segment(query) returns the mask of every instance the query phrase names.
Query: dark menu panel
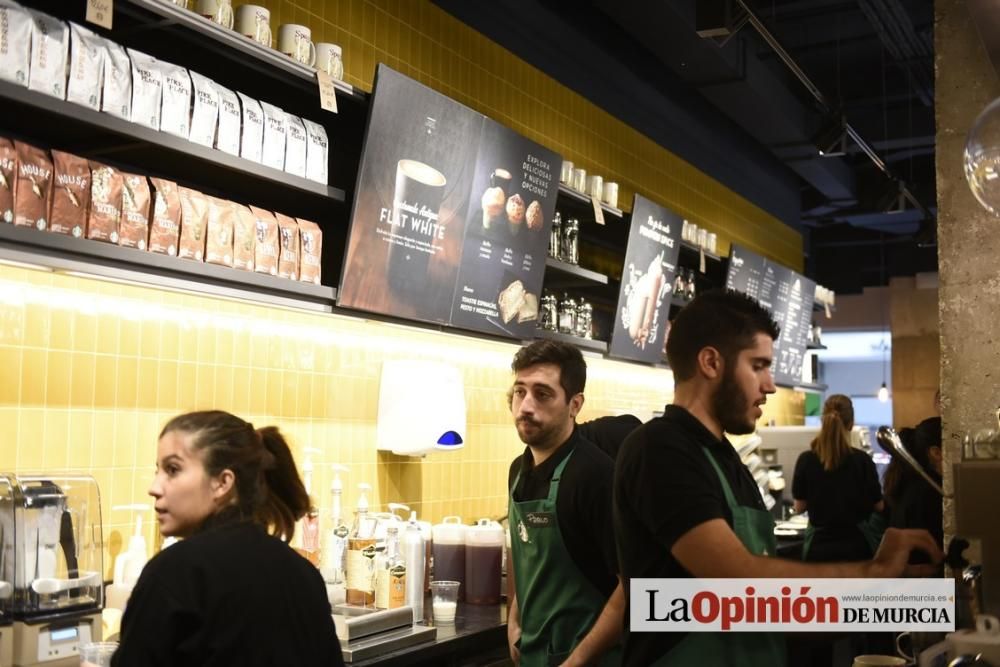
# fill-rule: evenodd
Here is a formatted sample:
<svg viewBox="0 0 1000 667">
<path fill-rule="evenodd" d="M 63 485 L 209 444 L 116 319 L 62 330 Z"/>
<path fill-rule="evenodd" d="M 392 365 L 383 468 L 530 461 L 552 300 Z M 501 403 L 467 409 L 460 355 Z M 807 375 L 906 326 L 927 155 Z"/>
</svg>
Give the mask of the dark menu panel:
<svg viewBox="0 0 1000 667">
<path fill-rule="evenodd" d="M 338 298 L 342 306 L 521 338 L 530 337 L 535 327 L 549 233 L 556 200 L 560 156 L 466 107 L 384 65 L 379 65 L 359 174 Z"/>
<path fill-rule="evenodd" d="M 637 194 L 634 199 L 631 225 L 618 302 L 615 315 L 609 351 L 612 356 L 652 363 L 661 360 L 668 320 L 673 279 L 677 269 L 682 219 L 675 213 Z"/>
<path fill-rule="evenodd" d="M 802 367 L 807 347 L 815 290 L 815 282 L 789 269 L 735 244 L 732 245 L 726 283 L 727 287 L 748 294 L 756 299 L 771 312 L 772 316 L 781 328 L 781 333 L 774 345 L 774 364 L 772 368 L 777 384 L 792 385 L 801 383 Z"/>
</svg>

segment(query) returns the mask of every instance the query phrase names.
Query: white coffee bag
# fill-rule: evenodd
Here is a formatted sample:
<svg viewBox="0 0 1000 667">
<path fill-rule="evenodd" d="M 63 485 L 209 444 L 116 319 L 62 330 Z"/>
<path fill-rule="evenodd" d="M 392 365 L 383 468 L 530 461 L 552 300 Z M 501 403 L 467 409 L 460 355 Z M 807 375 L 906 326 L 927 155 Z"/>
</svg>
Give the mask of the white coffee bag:
<svg viewBox="0 0 1000 667">
<path fill-rule="evenodd" d="M 105 53 L 103 76 L 103 87 L 101 103 L 101 110 L 111 115 L 127 120 L 131 120 L 132 76 L 130 60 L 125 48 L 107 39 L 102 39 Z"/>
<path fill-rule="evenodd" d="M 302 119 L 291 114 L 286 114 L 286 133 L 284 169 L 287 173 L 304 178 L 306 171 L 306 161 L 307 139 L 306 130 Z"/>
<path fill-rule="evenodd" d="M 216 83 L 215 86 L 219 94 L 219 104 L 218 125 L 215 142 L 215 148 L 233 155 L 240 155 L 241 110 L 239 99 L 236 93 Z"/>
<path fill-rule="evenodd" d="M 160 130 L 187 140 L 192 122 L 191 117 L 192 81 L 186 68 L 161 61 L 157 61 L 163 78 L 160 120 Z"/>
<path fill-rule="evenodd" d="M 67 24 L 46 14 L 33 10 L 29 10 L 33 21 L 33 31 L 31 43 L 31 58 L 28 84 L 28 88 L 62 99 L 66 99 L 66 71 L 69 49 L 69 30 Z"/>
<path fill-rule="evenodd" d="M 22 86 L 27 86 L 28 82 L 31 53 L 31 41 L 33 29 L 33 19 L 26 9 L 11 0 L 0 0 L 0 23 L 4 28 L 0 32 L 0 78 Z"/>
<path fill-rule="evenodd" d="M 191 72 L 191 78 L 194 88 L 194 102 L 191 125 L 190 140 L 194 142 L 212 148 L 214 143 L 219 114 L 219 94 L 215 83 L 210 79 L 195 72 Z"/>
<path fill-rule="evenodd" d="M 103 40 L 88 29 L 71 22 L 69 26 L 70 30 L 70 55 L 67 90 L 67 100 L 96 110 L 100 107 L 103 71 L 105 58 L 105 51 Z"/>
<path fill-rule="evenodd" d="M 286 132 L 285 112 L 279 108 L 265 102 L 261 102 L 264 119 L 264 125 L 262 155 L 261 161 L 263 165 L 279 170 L 284 168 Z"/>
<path fill-rule="evenodd" d="M 306 178 L 315 181 L 324 185 L 328 184 L 329 141 L 325 128 L 321 125 L 307 119 L 303 119 L 307 134 L 306 169 Z"/>
<path fill-rule="evenodd" d="M 131 62 L 132 78 L 132 92 L 131 121 L 159 131 L 162 91 L 162 71 L 155 58 L 133 49 L 129 48 L 128 53 Z"/>
<path fill-rule="evenodd" d="M 263 113 L 260 103 L 242 93 L 237 93 L 242 105 L 242 126 L 240 155 L 244 158 L 260 163 L 262 155 L 263 126 L 264 124 Z"/>
</svg>

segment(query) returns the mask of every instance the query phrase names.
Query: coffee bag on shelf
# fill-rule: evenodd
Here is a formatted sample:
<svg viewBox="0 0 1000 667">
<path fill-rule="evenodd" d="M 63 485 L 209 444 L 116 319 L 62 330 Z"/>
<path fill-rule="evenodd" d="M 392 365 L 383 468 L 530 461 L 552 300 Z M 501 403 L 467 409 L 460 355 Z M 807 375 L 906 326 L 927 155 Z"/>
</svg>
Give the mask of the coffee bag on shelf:
<svg viewBox="0 0 1000 667">
<path fill-rule="evenodd" d="M 151 203 L 151 194 L 149 184 L 145 176 L 136 174 L 123 173 L 122 202 L 122 210 L 118 245 L 146 250 L 149 234 L 149 222 Z"/>
<path fill-rule="evenodd" d="M 89 162 L 84 158 L 60 151 L 52 150 L 52 156 L 55 181 L 51 201 L 51 211 L 49 217 L 49 230 L 56 233 L 68 234 L 81 239 L 86 231 L 87 220 L 91 197 L 91 172 Z"/>
<path fill-rule="evenodd" d="M 47 229 L 53 176 L 53 166 L 46 151 L 26 143 L 14 141 L 17 157 L 17 177 L 14 195 L 14 225 L 33 227 L 40 230 Z"/>
<path fill-rule="evenodd" d="M 264 120 L 262 154 L 261 163 L 265 166 L 280 170 L 284 168 L 286 134 L 286 113 L 278 107 L 261 101 Z"/>
<path fill-rule="evenodd" d="M 286 133 L 284 169 L 287 173 L 304 178 L 306 172 L 307 134 L 302 119 L 292 114 L 286 114 Z"/>
<path fill-rule="evenodd" d="M 158 61 L 163 79 L 160 118 L 160 130 L 175 136 L 188 139 L 192 123 L 191 113 L 192 95 L 192 80 L 186 68 L 161 61 Z"/>
<path fill-rule="evenodd" d="M 121 172 L 110 166 L 91 161 L 91 206 L 86 233 L 86 238 L 117 244 L 119 237 L 119 229 L 121 216 L 122 186 L 122 177 Z"/>
<path fill-rule="evenodd" d="M 194 102 L 191 119 L 190 140 L 201 145 L 211 148 L 214 144 L 219 117 L 219 94 L 215 83 L 210 79 L 195 72 L 190 73 L 194 89 Z"/>
<path fill-rule="evenodd" d="M 14 197 L 17 180 L 17 153 L 12 140 L 0 136 L 0 222 L 11 225 L 14 221 Z"/>
<path fill-rule="evenodd" d="M 69 51 L 69 30 L 67 24 L 51 16 L 35 10 L 29 10 L 33 21 L 33 31 L 31 43 L 31 57 L 28 84 L 28 88 L 61 99 L 66 99 L 66 70 Z"/>
<path fill-rule="evenodd" d="M 249 271 L 254 271 L 255 239 L 255 217 L 253 212 L 246 206 L 230 202 L 234 212 L 233 253 L 233 267 Z"/>
<path fill-rule="evenodd" d="M 249 206 L 254 216 L 255 234 L 255 259 L 254 263 L 256 272 L 272 275 L 277 275 L 279 250 L 279 238 L 278 225 L 274 215 L 270 212 L 254 206 Z"/>
<path fill-rule="evenodd" d="M 218 126 L 215 139 L 215 148 L 229 154 L 238 156 L 240 152 L 241 114 L 239 99 L 236 93 L 222 86 L 216 84 L 219 96 Z"/>
<path fill-rule="evenodd" d="M 27 86 L 29 74 L 31 54 L 31 40 L 33 29 L 33 19 L 25 8 L 10 0 L 0 0 L 0 24 L 6 28 L 0 31 L 0 78 L 22 86 Z"/>
<path fill-rule="evenodd" d="M 125 48 L 107 39 L 102 39 L 105 53 L 102 88 L 101 111 L 125 120 L 131 120 L 132 79 L 131 62 Z"/>
<path fill-rule="evenodd" d="M 307 134 L 306 165 L 306 178 L 315 181 L 324 185 L 328 184 L 329 141 L 325 128 L 321 125 L 307 119 L 303 119 Z"/>
<path fill-rule="evenodd" d="M 148 247 L 149 251 L 176 257 L 179 241 L 181 214 L 181 206 L 180 195 L 176 183 L 165 179 L 151 178 L 150 182 L 153 191 L 152 196 L 153 204 L 152 209 Z"/>
<path fill-rule="evenodd" d="M 179 187 L 182 214 L 181 219 L 180 237 L 178 257 L 203 261 L 205 249 L 208 207 L 208 201 L 205 195 L 195 190 L 183 187 Z"/>
<path fill-rule="evenodd" d="M 67 100 L 96 110 L 100 108 L 102 81 L 106 51 L 103 40 L 88 29 L 71 22 L 69 26 L 70 30 L 70 54 L 67 89 Z"/>
<path fill-rule="evenodd" d="M 241 103 L 242 111 L 242 126 L 240 150 L 240 155 L 244 158 L 260 164 L 261 160 L 264 119 L 262 108 L 259 102 L 241 93 L 237 93 Z"/>
<path fill-rule="evenodd" d="M 130 47 L 127 51 L 131 62 L 132 86 L 131 121 L 155 130 L 159 130 L 162 93 L 162 69 L 157 63 L 155 58 Z"/>
<path fill-rule="evenodd" d="M 298 225 L 295 219 L 280 213 L 274 213 L 278 226 L 280 243 L 277 273 L 279 277 L 295 280 L 298 280 L 299 264 L 299 233 Z"/>
<path fill-rule="evenodd" d="M 233 267 L 233 251 L 234 209 L 229 201 L 213 197 L 206 197 L 208 201 L 208 208 L 205 262 Z"/>
<path fill-rule="evenodd" d="M 321 229 L 316 223 L 299 218 L 296 219 L 299 228 L 300 246 L 300 261 L 299 280 L 317 285 L 321 284 L 322 233 Z"/>
</svg>

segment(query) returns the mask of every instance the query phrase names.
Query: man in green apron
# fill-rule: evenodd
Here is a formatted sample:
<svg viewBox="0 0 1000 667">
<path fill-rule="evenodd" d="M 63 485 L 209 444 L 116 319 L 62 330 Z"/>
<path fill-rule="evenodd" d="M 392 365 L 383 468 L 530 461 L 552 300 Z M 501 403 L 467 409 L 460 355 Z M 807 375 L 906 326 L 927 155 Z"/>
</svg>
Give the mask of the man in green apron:
<svg viewBox="0 0 1000 667">
<path fill-rule="evenodd" d="M 614 536 L 611 526 L 611 494 L 614 468 L 611 458 L 577 433 L 575 418 L 583 404 L 587 368 L 578 348 L 554 341 L 538 341 L 519 350 L 512 363 L 515 379 L 508 398 L 519 437 L 527 445 L 524 453 L 512 462 L 508 481 L 511 556 L 508 574 L 513 576 L 515 594 L 510 604 L 508 635 L 512 659 L 524 667 L 556 665 L 619 665 L 618 645 L 623 629 L 624 594 L 617 573 Z"/>
<path fill-rule="evenodd" d="M 767 396 L 777 391 L 770 370 L 779 329 L 767 310 L 750 297 L 727 289 L 704 292 L 682 309 L 672 324 L 666 352 L 675 378 L 674 403 L 665 407 L 664 415 L 641 426 L 628 436 L 617 458 L 614 489 L 614 523 L 620 568 L 628 599 L 628 581 L 633 578 L 897 577 L 904 575 L 930 575 L 931 568 L 907 568 L 910 550 L 923 550 L 938 563 L 944 556 L 925 531 L 887 531 L 874 560 L 856 563 L 807 563 L 776 559 L 773 520 L 765 510 L 758 487 L 725 435 L 753 433 Z M 627 665 L 778 667 L 787 664 L 783 639 L 780 633 L 634 633 L 626 635 L 623 663 Z"/>
</svg>

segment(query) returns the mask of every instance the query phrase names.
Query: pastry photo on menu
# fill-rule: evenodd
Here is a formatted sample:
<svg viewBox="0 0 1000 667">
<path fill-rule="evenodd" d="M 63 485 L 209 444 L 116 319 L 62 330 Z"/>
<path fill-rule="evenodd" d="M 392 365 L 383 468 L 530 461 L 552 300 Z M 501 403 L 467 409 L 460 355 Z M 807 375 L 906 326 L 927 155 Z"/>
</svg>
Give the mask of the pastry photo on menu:
<svg viewBox="0 0 1000 667">
<path fill-rule="evenodd" d="M 511 274 L 506 274 L 504 282 L 511 281 L 498 293 L 497 304 L 502 322 L 505 326 L 515 320 L 519 324 L 537 320 L 539 304 L 538 296 L 527 291 L 521 279 L 512 279 Z"/>
</svg>

